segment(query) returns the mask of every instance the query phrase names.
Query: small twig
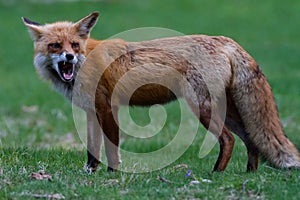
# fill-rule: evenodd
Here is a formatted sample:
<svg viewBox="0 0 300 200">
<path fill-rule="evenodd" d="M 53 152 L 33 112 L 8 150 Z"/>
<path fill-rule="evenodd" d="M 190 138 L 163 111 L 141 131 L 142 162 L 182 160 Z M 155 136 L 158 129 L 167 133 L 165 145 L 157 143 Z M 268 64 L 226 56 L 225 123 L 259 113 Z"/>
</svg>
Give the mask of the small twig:
<svg viewBox="0 0 300 200">
<path fill-rule="evenodd" d="M 187 169 L 188 167 L 188 165 L 186 164 L 179 164 L 173 167 L 174 170 L 179 169 Z"/>
<path fill-rule="evenodd" d="M 243 193 L 246 193 L 246 184 L 247 184 L 249 180 L 247 179 L 243 182 L 242 187 Z"/>
<path fill-rule="evenodd" d="M 262 166 L 277 172 L 282 173 L 282 171 L 273 167 L 272 167 L 268 165 L 262 165 Z"/>
<path fill-rule="evenodd" d="M 166 179 L 161 176 L 159 176 L 158 175 L 157 180 L 159 180 L 166 183 L 171 183 L 171 181 Z"/>
</svg>

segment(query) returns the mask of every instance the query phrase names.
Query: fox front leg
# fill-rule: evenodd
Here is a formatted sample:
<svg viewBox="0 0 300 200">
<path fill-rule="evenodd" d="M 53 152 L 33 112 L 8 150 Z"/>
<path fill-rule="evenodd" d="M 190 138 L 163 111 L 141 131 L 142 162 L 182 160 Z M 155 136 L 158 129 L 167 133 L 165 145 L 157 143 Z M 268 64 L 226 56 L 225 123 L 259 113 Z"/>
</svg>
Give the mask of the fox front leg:
<svg viewBox="0 0 300 200">
<path fill-rule="evenodd" d="M 91 111 L 87 112 L 87 155 L 88 153 L 87 169 L 88 173 L 95 172 L 97 169 L 98 165 L 101 161 L 101 150 L 103 137 L 103 133 L 102 128 L 101 128 L 99 123 L 95 112 Z"/>
<path fill-rule="evenodd" d="M 117 115 L 118 109 L 117 107 L 112 108 L 110 104 L 110 100 L 109 99 L 105 93 L 99 92 L 97 92 L 95 105 L 96 107 L 97 117 L 101 127 L 102 127 L 104 139 L 106 157 L 107 157 L 108 166 L 107 171 L 117 171 L 120 162 L 119 147 L 119 139 L 120 141 L 118 121 Z"/>
</svg>

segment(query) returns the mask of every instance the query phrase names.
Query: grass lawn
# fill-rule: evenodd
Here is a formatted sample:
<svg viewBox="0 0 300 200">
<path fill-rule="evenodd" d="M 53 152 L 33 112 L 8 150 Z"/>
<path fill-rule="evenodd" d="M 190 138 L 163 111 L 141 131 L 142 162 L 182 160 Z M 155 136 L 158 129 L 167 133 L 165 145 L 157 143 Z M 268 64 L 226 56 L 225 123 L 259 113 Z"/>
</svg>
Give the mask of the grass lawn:
<svg viewBox="0 0 300 200">
<path fill-rule="evenodd" d="M 70 104 L 47 84 L 39 80 L 32 65 L 33 45 L 21 20 L 22 15 L 40 23 L 62 20 L 76 20 L 96 10 L 101 12 L 100 20 L 91 34 L 93 38 L 104 39 L 127 30 L 140 27 L 160 27 L 172 29 L 185 34 L 225 35 L 234 39 L 244 47 L 257 61 L 271 84 L 286 134 L 296 145 L 300 147 L 300 87 L 300 70 L 299 65 L 300 39 L 299 35 L 300 25 L 300 2 L 291 0 L 283 2 L 278 0 L 269 1 L 233 0 L 228 1 L 180 0 L 129 1 L 121 0 L 83 1 L 71 2 L 36 0 L 10 1 L 0 0 L 0 83 L 0 199 L 64 198 L 69 199 L 229 199 L 299 199 L 300 171 L 277 170 L 269 167 L 267 163 L 260 162 L 259 169 L 256 173 L 246 173 L 246 149 L 237 137 L 232 159 L 224 173 L 210 173 L 217 158 L 219 149 L 217 144 L 207 157 L 202 159 L 198 158 L 199 148 L 205 136 L 205 131 L 201 126 L 192 145 L 178 160 L 162 169 L 147 173 L 106 173 L 103 164 L 96 174 L 88 175 L 85 170 L 86 152 L 77 133 Z M 174 137 L 180 121 L 180 112 L 177 101 L 165 106 L 168 120 L 162 130 L 154 138 L 142 140 L 122 134 L 122 149 L 138 152 L 149 152 L 163 147 Z M 146 125 L 150 121 L 148 109 L 134 108 L 130 112 L 137 124 Z M 31 173 L 40 171 L 52 176 L 52 180 L 36 180 L 29 177 Z"/>
</svg>

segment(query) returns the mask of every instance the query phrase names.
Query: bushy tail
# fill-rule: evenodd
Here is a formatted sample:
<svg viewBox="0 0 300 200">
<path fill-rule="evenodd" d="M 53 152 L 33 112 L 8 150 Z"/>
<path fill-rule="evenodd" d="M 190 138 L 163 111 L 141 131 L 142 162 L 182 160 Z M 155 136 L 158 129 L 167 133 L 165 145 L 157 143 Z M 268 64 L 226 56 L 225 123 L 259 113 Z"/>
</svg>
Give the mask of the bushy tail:
<svg viewBox="0 0 300 200">
<path fill-rule="evenodd" d="M 271 89 L 265 77 L 252 57 L 248 54 L 240 47 L 238 45 L 231 57 L 233 77 L 231 87 L 231 93 L 239 113 L 244 123 L 244 126 L 249 138 L 258 149 L 261 156 L 275 166 L 281 168 L 300 168 L 300 155 L 297 149 L 291 141 L 285 135 L 279 118 L 277 109 Z"/>
</svg>

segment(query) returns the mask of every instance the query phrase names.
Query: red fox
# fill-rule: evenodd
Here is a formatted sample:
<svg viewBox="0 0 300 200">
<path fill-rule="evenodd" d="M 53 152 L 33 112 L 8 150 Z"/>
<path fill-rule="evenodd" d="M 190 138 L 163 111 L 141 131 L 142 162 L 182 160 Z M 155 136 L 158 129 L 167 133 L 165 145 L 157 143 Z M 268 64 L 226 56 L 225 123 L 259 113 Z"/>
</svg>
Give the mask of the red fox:
<svg viewBox="0 0 300 200">
<path fill-rule="evenodd" d="M 100 152 L 103 130 L 106 155 L 108 162 L 108 171 L 117 171 L 120 162 L 119 149 L 119 134 L 118 119 L 114 118 L 118 110 L 118 106 L 126 103 L 126 99 L 129 99 L 128 105 L 146 106 L 166 103 L 181 97 L 185 98 L 191 109 L 202 124 L 216 136 L 221 149 L 213 171 L 224 171 L 231 157 L 235 140 L 231 132 L 237 134 L 246 145 L 248 156 L 247 171 L 255 171 L 258 167 L 258 157 L 260 156 L 278 168 L 300 168 L 300 156 L 297 149 L 284 133 L 270 86 L 255 60 L 238 44 L 230 38 L 219 36 L 194 35 L 164 38 L 141 42 L 127 42 L 121 39 L 101 40 L 90 39 L 90 33 L 98 20 L 99 12 L 94 12 L 75 23 L 71 22 L 59 22 L 42 25 L 22 17 L 34 41 L 34 64 L 38 74 L 44 79 L 50 81 L 58 91 L 71 101 L 77 95 L 77 100 L 73 102 L 86 111 L 88 127 L 88 159 L 87 166 L 90 171 L 96 171 L 97 167 L 100 162 Z M 225 93 L 226 109 L 225 120 L 212 110 L 221 110 L 220 100 Z M 119 81 L 127 72 L 131 72 L 129 78 L 124 81 L 116 88 Z M 142 86 L 131 92 L 135 84 L 144 83 L 148 79 L 151 83 Z M 184 81 L 177 77 L 175 71 L 182 77 Z M 75 82 L 82 88 L 75 89 Z"/>
</svg>

